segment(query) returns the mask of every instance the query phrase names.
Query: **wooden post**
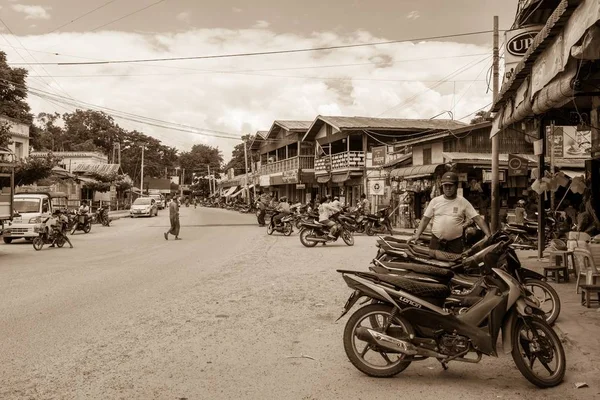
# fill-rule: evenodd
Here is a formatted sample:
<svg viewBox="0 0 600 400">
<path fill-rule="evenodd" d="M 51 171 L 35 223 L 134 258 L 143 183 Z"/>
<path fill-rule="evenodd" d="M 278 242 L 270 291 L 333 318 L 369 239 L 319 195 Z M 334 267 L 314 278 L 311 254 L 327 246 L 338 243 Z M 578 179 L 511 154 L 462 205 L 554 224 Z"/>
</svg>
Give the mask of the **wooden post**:
<svg viewBox="0 0 600 400">
<path fill-rule="evenodd" d="M 492 179 L 491 202 L 491 228 L 492 232 L 496 232 L 500 226 L 499 222 L 500 218 L 500 201 L 499 164 L 499 138 L 502 132 L 498 132 L 492 139 Z M 494 16 L 493 45 L 493 101 L 495 102 L 497 98 L 499 89 L 499 25 L 498 16 Z"/>
<path fill-rule="evenodd" d="M 543 191 L 538 197 L 538 258 L 542 259 L 545 243 L 545 216 L 544 195 Z M 538 169 L 539 175 L 538 179 L 541 179 L 544 175 L 546 144 L 546 136 L 545 134 L 546 126 L 542 119 L 539 124 L 538 131 L 538 138 L 542 140 L 542 151 L 538 158 Z"/>
<path fill-rule="evenodd" d="M 363 131 L 362 136 L 362 149 L 365 161 L 363 168 L 363 186 L 365 195 L 368 197 L 368 190 L 367 171 L 366 163 L 367 155 L 367 145 L 368 147 L 367 137 L 365 133 Z"/>
</svg>

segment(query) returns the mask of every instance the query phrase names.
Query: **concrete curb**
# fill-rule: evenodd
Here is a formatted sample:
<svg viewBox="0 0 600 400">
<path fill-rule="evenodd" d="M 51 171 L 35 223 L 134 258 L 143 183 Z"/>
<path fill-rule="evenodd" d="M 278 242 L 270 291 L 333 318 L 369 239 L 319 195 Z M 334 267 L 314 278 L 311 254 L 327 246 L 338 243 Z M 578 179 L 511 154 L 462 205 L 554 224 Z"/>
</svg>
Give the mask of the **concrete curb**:
<svg viewBox="0 0 600 400">
<path fill-rule="evenodd" d="M 129 217 L 130 213 L 129 210 L 121 210 L 117 211 L 109 211 L 108 215 L 109 215 L 110 220 L 117 220 L 121 218 Z"/>
</svg>

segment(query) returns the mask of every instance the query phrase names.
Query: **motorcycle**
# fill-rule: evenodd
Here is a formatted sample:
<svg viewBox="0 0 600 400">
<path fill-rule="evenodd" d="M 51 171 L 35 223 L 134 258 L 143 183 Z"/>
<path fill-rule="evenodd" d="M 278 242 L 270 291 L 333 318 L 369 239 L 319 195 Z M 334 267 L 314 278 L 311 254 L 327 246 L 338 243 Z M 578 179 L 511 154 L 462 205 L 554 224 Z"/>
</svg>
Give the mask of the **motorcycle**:
<svg viewBox="0 0 600 400">
<path fill-rule="evenodd" d="M 110 224 L 110 219 L 108 213 L 108 208 L 106 208 L 102 206 L 102 207 L 98 208 L 96 212 L 96 213 L 93 214 L 92 219 L 92 223 L 99 223 L 103 225 L 104 226 L 109 226 Z"/>
<path fill-rule="evenodd" d="M 388 233 L 393 236 L 393 231 L 391 225 L 388 212 L 389 210 L 389 206 L 380 210 L 375 214 L 368 214 L 366 217 L 365 233 L 369 236 L 372 236 L 377 233 Z"/>
<path fill-rule="evenodd" d="M 41 250 L 45 244 L 54 244 L 58 247 L 61 248 L 65 245 L 66 241 L 62 229 L 62 223 L 57 225 L 48 226 L 47 223 L 50 218 L 47 218 L 38 225 L 34 227 L 34 231 L 40 235 L 32 239 L 33 248 L 37 251 Z"/>
<path fill-rule="evenodd" d="M 445 279 L 444 271 L 454 271 L 453 276 L 446 281 L 440 281 L 440 283 L 448 283 L 452 289 L 453 297 L 449 298 L 448 307 L 461 312 L 475 304 L 485 293 L 485 289 L 482 285 L 483 281 L 477 265 L 487 261 L 482 258 L 485 254 L 486 247 L 493 245 L 495 236 L 488 238 L 484 238 L 475 244 L 454 262 L 445 262 L 437 265 L 420 263 L 416 260 L 405 259 L 392 261 L 381 261 L 376 258 L 373 262 L 374 266 L 369 268 L 374 272 L 404 275 L 417 273 L 416 280 L 423 280 L 422 273 L 428 274 L 426 281 L 432 281 L 431 271 L 436 271 Z M 516 253 L 511 244 L 497 265 L 512 276 L 526 289 L 529 296 L 544 311 L 546 320 L 550 325 L 554 324 L 560 313 L 561 307 L 560 297 L 551 285 L 547 283 L 543 275 L 523 267 Z M 396 239 L 388 237 L 380 240 L 387 241 Z M 441 262 L 436 259 L 431 262 Z"/>
<path fill-rule="evenodd" d="M 82 231 L 87 234 L 91 231 L 91 219 L 89 215 L 85 213 L 77 212 L 72 225 L 71 232 L 72 236 L 76 231 Z"/>
<path fill-rule="evenodd" d="M 274 218 L 273 220 L 274 215 L 271 216 L 270 221 L 267 227 L 267 235 L 271 235 L 275 232 L 279 232 L 284 234 L 286 236 L 290 236 L 293 231 L 292 223 L 293 219 L 293 215 L 290 214 L 285 216 L 281 219 L 279 224 L 275 224 Z"/>
<path fill-rule="evenodd" d="M 437 359 L 446 370 L 450 361 L 479 363 L 483 355 L 498 357 L 497 340 L 501 330 L 504 351 L 511 354 L 516 366 L 524 377 L 536 386 L 543 388 L 556 386 L 562 382 L 566 368 L 566 358 L 560 339 L 544 318 L 544 312 L 530 300 L 521 284 L 506 271 L 493 267 L 508 250 L 512 240 L 506 236 L 496 236 L 495 244 L 487 247 L 485 257 L 487 261 L 482 267 L 484 283 L 488 290 L 481 300 L 458 316 L 443 308 L 445 301 L 451 294 L 450 286 L 438 283 L 419 282 L 399 276 L 369 272 L 338 270 L 349 287 L 354 291 L 345 304 L 341 318 L 348 313 L 361 297 L 377 300 L 377 304 L 369 304 L 355 311 L 345 325 L 343 340 L 346 355 L 355 367 L 367 375 L 377 377 L 391 377 L 403 371 L 414 361 L 421 361 L 431 357 Z"/>
<path fill-rule="evenodd" d="M 305 221 L 301 223 L 301 230 L 299 235 L 300 241 L 305 247 L 313 247 L 320 243 L 325 244 L 331 242 L 336 242 L 341 237 L 345 244 L 349 246 L 354 246 L 354 238 L 352 232 L 344 227 L 337 219 L 335 215 L 329 219 L 337 223 L 337 228 L 333 238 L 329 237 L 330 228 L 316 221 L 313 222 Z"/>
<path fill-rule="evenodd" d="M 525 250 L 533 250 L 538 248 L 538 234 L 539 228 L 537 219 L 526 219 L 523 224 L 506 224 L 505 231 L 509 233 L 514 241 L 512 247 Z M 546 210 L 545 225 L 545 240 L 544 247 L 548 247 L 552 239 L 558 238 L 557 227 L 557 219 L 550 210 Z"/>
</svg>

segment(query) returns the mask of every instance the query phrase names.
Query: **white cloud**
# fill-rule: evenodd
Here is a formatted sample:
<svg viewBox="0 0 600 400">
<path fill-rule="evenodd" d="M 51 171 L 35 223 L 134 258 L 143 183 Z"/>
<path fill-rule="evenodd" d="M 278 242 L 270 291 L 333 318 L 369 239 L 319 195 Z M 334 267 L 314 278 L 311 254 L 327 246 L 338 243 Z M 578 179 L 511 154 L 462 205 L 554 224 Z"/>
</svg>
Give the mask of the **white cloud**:
<svg viewBox="0 0 600 400">
<path fill-rule="evenodd" d="M 187 11 L 185 11 L 178 14 L 177 14 L 176 18 L 180 21 L 182 21 L 188 23 L 190 22 L 191 13 Z"/>
<path fill-rule="evenodd" d="M 244 10 L 242 9 L 237 7 L 233 7 L 232 10 L 232 11 L 236 13 L 240 13 Z"/>
<path fill-rule="evenodd" d="M 419 18 L 420 16 L 420 15 L 419 11 L 418 11 L 414 10 L 416 11 L 412 11 L 405 17 L 408 19 L 415 20 Z"/>
<path fill-rule="evenodd" d="M 32 28 L 36 28 L 38 26 L 36 24 L 32 24 L 28 27 Z"/>
<path fill-rule="evenodd" d="M 47 20 L 51 18 L 49 11 L 52 7 L 45 7 L 37 5 L 30 5 L 16 4 L 11 6 L 12 9 L 17 12 L 22 13 L 26 15 L 25 19 L 42 19 Z"/>
<path fill-rule="evenodd" d="M 488 47 L 446 42 L 424 42 L 362 47 L 330 51 L 247 57 L 136 64 L 112 64 L 77 66 L 43 66 L 54 79 L 45 78 L 51 89 L 34 77 L 47 74 L 40 68 L 30 67 L 29 86 L 61 94 L 61 88 L 77 100 L 131 113 L 190 126 L 234 133 L 240 135 L 269 128 L 275 119 L 313 120 L 318 114 L 377 116 L 388 110 L 383 116 L 401 118 L 429 118 L 452 107 L 454 84 L 446 83 L 429 90 L 439 80 L 469 63 L 473 64 L 487 56 L 445 58 L 450 56 L 488 53 Z M 93 59 L 132 59 L 267 51 L 387 40 L 364 31 L 345 36 L 331 32 L 315 33 L 308 37 L 291 34 L 277 34 L 267 29 L 230 30 L 224 29 L 203 29 L 171 34 L 142 34 L 117 32 L 67 33 L 20 37 L 23 47 L 34 49 L 51 48 L 58 53 Z M 227 160 L 237 141 L 163 129 L 119 119 L 115 119 L 121 126 L 142 131 L 182 150 L 187 150 L 195 143 L 218 144 Z M 454 114 L 458 118 L 477 110 L 491 101 L 484 82 L 475 82 L 458 105 Z M 470 68 L 453 79 L 467 81 L 456 83 L 456 101 L 460 98 L 480 72 L 479 80 L 484 80 L 488 61 Z M 34 112 L 65 112 L 65 110 L 30 94 L 29 101 Z M 80 63 L 83 59 L 35 52 L 38 62 L 74 61 Z M 4 48 L 10 62 L 21 62 L 20 57 L 10 48 Z M 308 65 L 328 68 L 307 69 Z M 428 59 L 408 62 L 403 60 Z"/>
<path fill-rule="evenodd" d="M 257 29 L 265 29 L 269 27 L 270 25 L 271 24 L 267 21 L 263 20 L 257 20 L 253 27 Z"/>
</svg>

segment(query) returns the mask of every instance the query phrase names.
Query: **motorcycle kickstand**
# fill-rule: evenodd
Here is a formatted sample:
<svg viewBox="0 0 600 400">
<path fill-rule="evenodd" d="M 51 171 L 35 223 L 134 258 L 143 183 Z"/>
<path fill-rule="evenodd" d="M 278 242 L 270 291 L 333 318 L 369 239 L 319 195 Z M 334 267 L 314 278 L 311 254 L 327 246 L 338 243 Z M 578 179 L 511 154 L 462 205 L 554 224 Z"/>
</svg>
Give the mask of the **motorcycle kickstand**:
<svg viewBox="0 0 600 400">
<path fill-rule="evenodd" d="M 447 362 L 443 361 L 438 359 L 438 360 L 440 363 L 442 367 L 445 371 L 449 369 L 448 364 Z"/>
</svg>

